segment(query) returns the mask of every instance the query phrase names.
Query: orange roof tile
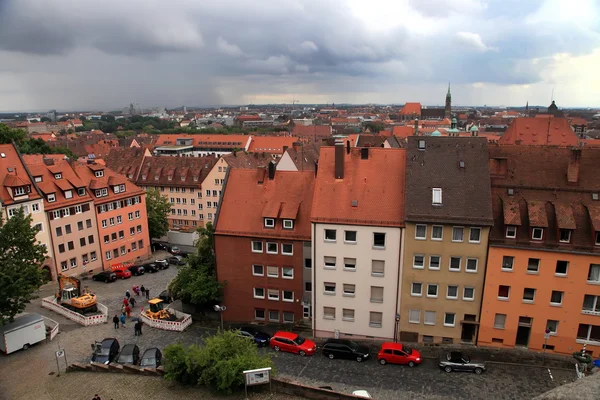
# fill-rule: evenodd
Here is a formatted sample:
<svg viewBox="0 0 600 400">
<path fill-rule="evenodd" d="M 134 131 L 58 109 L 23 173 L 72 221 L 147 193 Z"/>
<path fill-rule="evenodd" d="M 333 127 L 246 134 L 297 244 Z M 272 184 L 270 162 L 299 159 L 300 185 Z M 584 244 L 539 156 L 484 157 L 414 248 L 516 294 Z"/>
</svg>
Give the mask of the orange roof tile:
<svg viewBox="0 0 600 400">
<path fill-rule="evenodd" d="M 500 144 L 542 145 L 551 145 L 565 147 L 574 146 L 578 146 L 578 139 L 569 124 L 567 118 L 515 118 L 499 140 Z"/>
<path fill-rule="evenodd" d="M 503 207 L 504 223 L 506 225 L 519 226 L 521 225 L 520 210 L 519 202 L 514 199 L 510 198 L 502 198 Z"/>
<path fill-rule="evenodd" d="M 407 102 L 403 107 L 400 112 L 400 115 L 411 115 L 416 114 L 414 115 L 420 116 L 421 114 L 421 103 L 415 102 Z"/>
<path fill-rule="evenodd" d="M 390 136 L 396 136 L 401 138 L 405 138 L 409 136 L 413 136 L 415 132 L 414 127 L 412 126 L 393 126 L 392 131 L 392 135 Z"/>
<path fill-rule="evenodd" d="M 559 203 L 555 202 L 554 204 L 555 208 L 555 213 L 559 229 L 565 229 L 576 230 L 576 224 L 574 215 L 573 210 L 570 204 L 563 203 Z"/>
<path fill-rule="evenodd" d="M 96 188 L 105 188 L 109 186 L 108 183 L 112 178 L 122 178 L 122 176 L 105 166 L 83 163 L 80 162 L 75 164 L 75 170 L 80 179 L 92 190 Z M 93 193 L 95 204 L 101 204 L 132 196 L 133 195 L 142 195 L 146 192 L 133 183 L 125 179 L 123 179 L 125 190 L 124 192 L 116 193 L 112 190 L 108 189 L 108 196 L 98 197 Z M 104 172 L 104 177 L 100 178 L 96 178 L 95 173 L 98 169 L 99 166 Z"/>
<path fill-rule="evenodd" d="M 588 211 L 590 219 L 592 223 L 593 229 L 596 232 L 600 232 L 600 205 L 593 204 L 593 205 L 588 204 L 586 207 Z"/>
<path fill-rule="evenodd" d="M 548 221 L 545 207 L 545 203 L 541 201 L 527 201 L 528 216 L 530 223 L 532 227 L 539 227 L 544 228 L 548 227 Z"/>
<path fill-rule="evenodd" d="M 25 165 L 22 163 L 16 150 L 12 144 L 0 144 L 0 182 L 4 182 L 0 188 L 0 200 L 4 205 L 13 204 L 14 202 L 8 188 L 4 183 L 5 182 L 11 184 L 23 182 L 26 185 L 33 185 L 32 184 L 26 172 Z M 29 199 L 36 199 L 41 198 L 36 190 L 31 186 L 31 192 L 27 194 Z M 18 177 L 18 179 L 12 178 L 14 176 Z"/>
<path fill-rule="evenodd" d="M 249 147 L 248 151 L 251 152 L 269 152 L 269 153 L 282 155 L 287 148 L 291 148 L 293 144 L 296 140 L 294 137 L 286 136 L 252 136 L 252 140 Z"/>
</svg>

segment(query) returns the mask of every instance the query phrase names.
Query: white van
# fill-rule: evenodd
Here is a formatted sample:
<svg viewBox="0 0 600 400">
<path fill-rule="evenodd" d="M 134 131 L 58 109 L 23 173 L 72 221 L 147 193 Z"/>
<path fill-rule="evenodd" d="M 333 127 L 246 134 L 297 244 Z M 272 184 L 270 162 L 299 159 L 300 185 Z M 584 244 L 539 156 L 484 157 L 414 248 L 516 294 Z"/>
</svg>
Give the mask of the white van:
<svg viewBox="0 0 600 400">
<path fill-rule="evenodd" d="M 25 350 L 34 344 L 46 340 L 46 328 L 44 320 L 42 316 L 38 314 L 25 314 L 15 318 L 13 322 L 0 327 L 0 351 L 8 354 L 21 349 Z"/>
</svg>

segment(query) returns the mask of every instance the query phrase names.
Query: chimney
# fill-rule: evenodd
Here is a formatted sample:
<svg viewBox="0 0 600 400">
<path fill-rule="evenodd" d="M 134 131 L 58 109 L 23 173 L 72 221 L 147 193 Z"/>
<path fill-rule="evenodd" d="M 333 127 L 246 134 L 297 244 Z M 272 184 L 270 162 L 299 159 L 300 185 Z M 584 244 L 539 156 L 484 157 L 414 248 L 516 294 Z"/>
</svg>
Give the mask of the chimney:
<svg viewBox="0 0 600 400">
<path fill-rule="evenodd" d="M 335 179 L 344 179 L 344 147 L 343 142 L 339 141 L 335 143 Z"/>
<path fill-rule="evenodd" d="M 369 151 L 368 147 L 363 147 L 365 148 L 361 148 L 361 159 L 366 160 L 368 160 L 369 156 Z"/>
<path fill-rule="evenodd" d="M 418 136 L 418 122 L 419 122 L 418 118 L 415 118 L 414 125 L 414 132 L 415 130 L 414 135 L 417 136 Z"/>
<path fill-rule="evenodd" d="M 578 184 L 579 176 L 580 165 L 581 149 L 579 148 L 572 148 L 571 152 L 571 156 L 569 161 L 567 175 L 568 183 L 574 185 Z"/>
<path fill-rule="evenodd" d="M 299 152 L 302 147 L 302 143 L 298 142 L 294 142 L 292 145 L 292 146 L 294 150 L 294 151 Z"/>
<path fill-rule="evenodd" d="M 273 180 L 275 175 L 275 166 L 274 162 L 270 161 L 268 165 L 268 172 L 269 180 Z"/>
<path fill-rule="evenodd" d="M 350 142 L 348 139 L 346 142 L 346 153 L 349 154 L 350 154 L 351 148 Z"/>
<path fill-rule="evenodd" d="M 283 153 L 285 153 L 287 151 L 288 147 L 289 146 L 283 146 Z"/>
</svg>

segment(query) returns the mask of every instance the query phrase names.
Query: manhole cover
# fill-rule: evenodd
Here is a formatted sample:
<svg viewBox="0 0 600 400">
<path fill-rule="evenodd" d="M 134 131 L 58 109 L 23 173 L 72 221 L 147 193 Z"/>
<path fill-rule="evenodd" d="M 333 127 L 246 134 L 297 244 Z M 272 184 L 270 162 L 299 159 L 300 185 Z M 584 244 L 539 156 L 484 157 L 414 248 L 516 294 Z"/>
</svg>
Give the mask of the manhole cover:
<svg viewBox="0 0 600 400">
<path fill-rule="evenodd" d="M 53 371 L 49 373 L 49 375 L 53 375 L 56 373 Z"/>
</svg>

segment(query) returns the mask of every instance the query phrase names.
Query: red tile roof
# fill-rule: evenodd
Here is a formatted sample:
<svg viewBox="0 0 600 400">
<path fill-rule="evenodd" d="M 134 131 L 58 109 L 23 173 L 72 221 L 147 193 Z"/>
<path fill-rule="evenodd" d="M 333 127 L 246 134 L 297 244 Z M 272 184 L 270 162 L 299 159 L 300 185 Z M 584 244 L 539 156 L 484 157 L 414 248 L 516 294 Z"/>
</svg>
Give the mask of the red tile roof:
<svg viewBox="0 0 600 400">
<path fill-rule="evenodd" d="M 213 156 L 205 156 L 203 157 L 145 157 L 139 174 L 136 181 L 137 185 L 152 186 L 170 186 L 199 187 L 218 159 Z M 180 178 L 184 176 L 183 180 Z"/>
<path fill-rule="evenodd" d="M 222 157 L 227 163 L 229 167 L 234 168 L 250 169 L 255 170 L 260 166 L 267 166 L 269 162 L 273 160 L 273 159 L 270 153 L 253 153 L 237 152 L 224 155 Z"/>
<path fill-rule="evenodd" d="M 108 183 L 111 177 L 119 177 L 119 174 L 105 166 L 95 164 L 77 163 L 75 165 L 75 171 L 84 184 L 86 184 L 92 191 L 95 188 L 109 187 Z M 125 192 L 114 193 L 111 187 L 108 191 L 108 196 L 98 197 L 92 192 L 95 204 L 101 204 L 133 196 L 134 195 L 143 195 L 145 192 L 133 183 L 125 179 Z M 104 177 L 98 178 L 95 175 L 95 171 L 97 171 L 102 168 L 104 172 Z"/>
<path fill-rule="evenodd" d="M 409 136 L 413 136 L 415 132 L 414 127 L 415 126 L 393 126 L 391 136 L 396 136 L 401 138 L 405 138 Z"/>
<path fill-rule="evenodd" d="M 331 136 L 332 132 L 332 128 L 327 125 L 319 125 L 305 126 L 297 124 L 292 128 L 292 135 L 296 137 L 321 138 L 325 138 Z"/>
<path fill-rule="evenodd" d="M 404 205 L 405 183 L 406 149 L 367 148 L 369 156 L 367 160 L 361 159 L 361 148 L 352 148 L 349 155 L 343 148 L 344 170 L 344 179 L 335 179 L 335 147 L 321 147 L 317 178 L 315 185 L 315 194 L 311 216 L 312 222 L 380 226 L 404 226 Z M 354 200 L 358 206 L 352 206 Z"/>
<path fill-rule="evenodd" d="M 12 144 L 0 144 L 0 182 L 2 182 L 2 186 L 0 186 L 0 200 L 4 205 L 13 204 L 14 202 L 9 191 L 8 187 L 5 183 L 11 185 L 22 182 L 26 185 L 31 185 L 31 182 L 24 165 L 21 161 L 16 150 Z M 32 185 L 31 192 L 28 195 L 29 200 L 41 198 Z"/>
<path fill-rule="evenodd" d="M 415 102 L 407 102 L 403 107 L 400 112 L 400 115 L 411 115 L 416 114 L 414 115 L 420 116 L 421 114 L 421 103 Z"/>
<path fill-rule="evenodd" d="M 206 135 L 204 134 L 165 134 L 158 136 L 155 146 L 168 146 L 177 145 L 177 139 L 192 139 L 192 145 L 195 147 L 204 147 L 206 146 L 219 148 L 220 147 L 228 148 L 233 147 L 238 147 L 243 150 L 251 137 L 247 135 L 223 134 Z"/>
<path fill-rule="evenodd" d="M 291 148 L 293 144 L 296 140 L 294 137 L 286 136 L 252 136 L 252 140 L 249 147 L 248 152 L 266 152 L 279 155 L 282 155 L 285 151 L 284 147 L 287 148 Z"/>
<path fill-rule="evenodd" d="M 578 139 L 569 124 L 567 118 L 515 118 L 499 140 L 500 144 L 540 145 L 551 145 L 565 147 L 574 146 L 578 146 Z"/>
</svg>

